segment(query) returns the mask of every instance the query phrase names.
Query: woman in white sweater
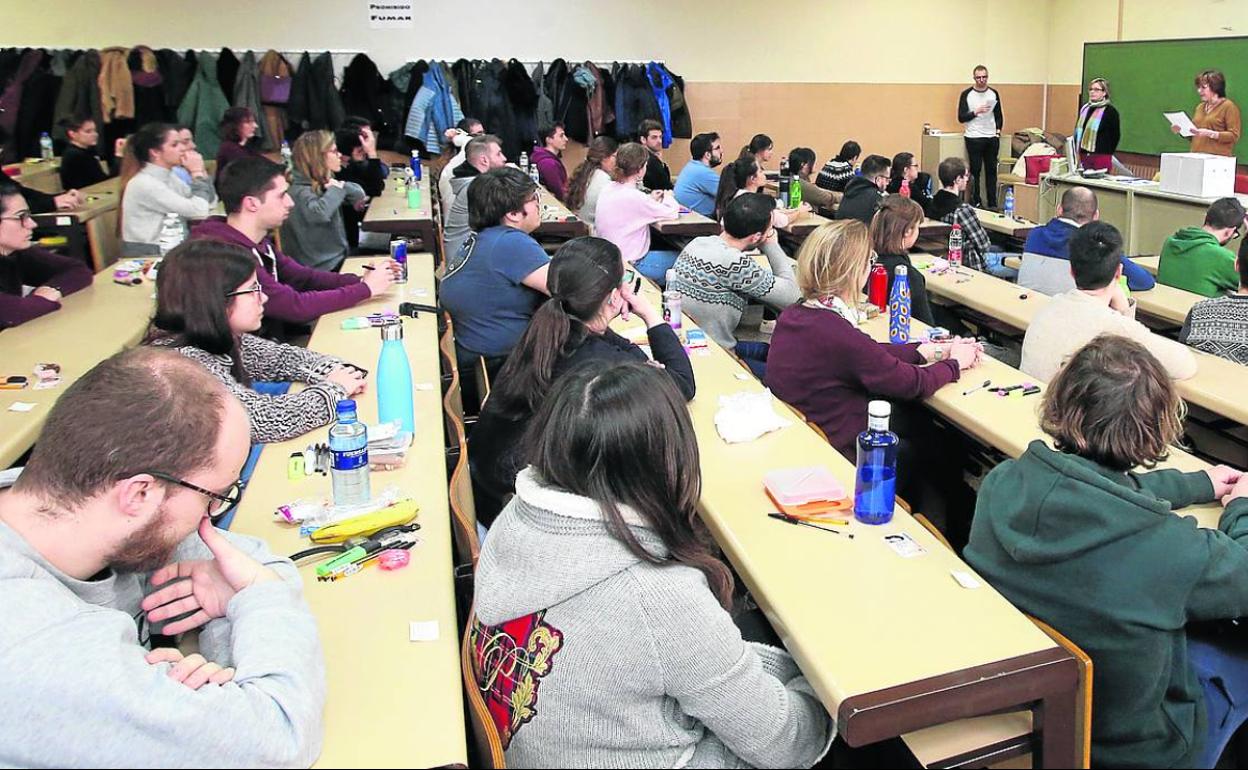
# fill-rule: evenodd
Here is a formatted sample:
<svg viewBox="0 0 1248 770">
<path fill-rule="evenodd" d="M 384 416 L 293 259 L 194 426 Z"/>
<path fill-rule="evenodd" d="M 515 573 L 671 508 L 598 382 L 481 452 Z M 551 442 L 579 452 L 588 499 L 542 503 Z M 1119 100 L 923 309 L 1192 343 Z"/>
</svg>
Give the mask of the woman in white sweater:
<svg viewBox="0 0 1248 770">
<path fill-rule="evenodd" d="M 586 159 L 575 169 L 569 181 L 564 201 L 565 205 L 592 228 L 595 223 L 595 211 L 599 195 L 611 182 L 611 176 L 616 166 L 616 154 L 619 146 L 615 139 L 607 136 L 600 136 L 592 140 L 588 146 Z"/>
<path fill-rule="evenodd" d="M 167 214 L 177 215 L 183 238 L 188 230 L 188 221 L 207 218 L 216 200 L 216 196 L 211 177 L 207 174 L 202 156 L 194 150 L 187 150 L 173 125 L 153 123 L 144 126 L 128 139 L 121 178 L 121 228 L 123 256 L 147 256 L 159 254 L 161 231 Z M 189 186 L 173 173 L 173 168 L 183 166 L 192 175 Z"/>
</svg>

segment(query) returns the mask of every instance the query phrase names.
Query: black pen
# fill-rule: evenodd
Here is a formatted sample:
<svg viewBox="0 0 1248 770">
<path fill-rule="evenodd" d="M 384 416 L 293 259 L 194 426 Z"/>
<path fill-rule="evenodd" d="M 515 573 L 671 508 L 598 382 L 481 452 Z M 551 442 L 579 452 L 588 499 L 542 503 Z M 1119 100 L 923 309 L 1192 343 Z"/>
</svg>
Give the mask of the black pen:
<svg viewBox="0 0 1248 770">
<path fill-rule="evenodd" d="M 818 525 L 793 516 L 778 512 L 769 512 L 767 515 L 771 518 L 790 524 L 806 526 L 853 539 L 854 535 L 851 533 L 845 533 L 831 528 Z"/>
</svg>

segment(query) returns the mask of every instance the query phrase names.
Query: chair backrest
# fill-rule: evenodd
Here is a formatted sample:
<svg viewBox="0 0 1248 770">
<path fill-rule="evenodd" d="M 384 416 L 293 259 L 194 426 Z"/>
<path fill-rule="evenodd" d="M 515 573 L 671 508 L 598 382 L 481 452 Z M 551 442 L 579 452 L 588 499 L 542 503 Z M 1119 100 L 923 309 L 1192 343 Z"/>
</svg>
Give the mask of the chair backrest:
<svg viewBox="0 0 1248 770">
<path fill-rule="evenodd" d="M 477 760 L 469 766 L 488 768 L 506 768 L 506 763 L 502 743 L 495 724 L 488 710 L 478 682 L 472 643 L 472 631 L 476 623 L 475 608 L 469 611 L 466 626 L 462 635 L 461 652 L 461 666 L 469 723 Z"/>
<path fill-rule="evenodd" d="M 468 451 L 462 413 L 457 413 L 453 403 L 458 399 L 458 378 L 443 399 L 444 411 L 448 428 L 448 442 L 454 442 L 455 462 L 449 476 L 449 503 L 451 512 L 456 560 L 456 564 L 475 569 L 480 553 L 480 540 L 478 535 L 476 513 L 471 481 Z"/>
<path fill-rule="evenodd" d="M 1071 264 L 1068 260 L 1027 252 L 1023 254 L 1018 279 L 1018 285 L 1050 296 L 1064 293 L 1075 288 L 1075 282 L 1071 272 Z"/>
</svg>

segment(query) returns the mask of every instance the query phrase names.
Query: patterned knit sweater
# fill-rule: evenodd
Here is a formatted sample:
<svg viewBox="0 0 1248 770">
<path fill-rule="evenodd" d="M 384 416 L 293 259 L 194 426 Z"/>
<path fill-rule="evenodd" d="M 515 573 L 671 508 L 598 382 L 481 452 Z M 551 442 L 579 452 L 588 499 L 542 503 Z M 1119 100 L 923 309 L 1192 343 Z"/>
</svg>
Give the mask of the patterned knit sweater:
<svg viewBox="0 0 1248 770">
<path fill-rule="evenodd" d="M 1180 335 L 1181 341 L 1199 350 L 1248 366 L 1248 294 L 1235 294 L 1228 296 L 1204 300 L 1195 304 L 1190 310 Z"/>
<path fill-rule="evenodd" d="M 246 408 L 251 426 L 252 443 L 275 443 L 299 436 L 329 424 L 335 419 L 337 402 L 348 396 L 343 388 L 326 380 L 326 375 L 342 364 L 342 360 L 292 345 L 275 342 L 247 333 L 240 338 L 240 355 L 243 368 L 254 381 L 297 382 L 307 383 L 308 387 L 300 391 L 278 395 L 261 394 L 237 381 L 231 371 L 232 363 L 229 355 L 216 355 L 189 345 L 176 347 L 181 354 L 199 363 L 225 384 Z M 178 341 L 164 338 L 151 344 L 174 346 Z"/>
</svg>

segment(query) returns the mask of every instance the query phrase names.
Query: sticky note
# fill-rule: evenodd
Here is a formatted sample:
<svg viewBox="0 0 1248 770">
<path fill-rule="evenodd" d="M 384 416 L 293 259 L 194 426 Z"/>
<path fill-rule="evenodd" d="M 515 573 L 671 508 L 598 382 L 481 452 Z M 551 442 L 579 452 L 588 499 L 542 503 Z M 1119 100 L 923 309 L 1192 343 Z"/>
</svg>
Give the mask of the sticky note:
<svg viewBox="0 0 1248 770">
<path fill-rule="evenodd" d="M 18 401 L 11 404 L 8 411 L 19 412 L 30 412 L 35 408 L 36 404 L 32 403 Z"/>
<path fill-rule="evenodd" d="M 963 571 L 953 570 L 951 574 L 955 581 L 964 588 L 971 589 L 980 588 L 982 584 L 972 575 Z"/>
<path fill-rule="evenodd" d="M 435 619 L 430 621 L 413 621 L 409 622 L 409 640 L 413 642 L 420 642 L 437 641 L 439 637 L 439 624 Z"/>
</svg>

